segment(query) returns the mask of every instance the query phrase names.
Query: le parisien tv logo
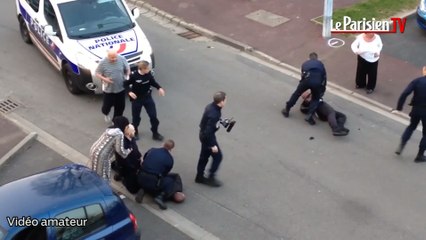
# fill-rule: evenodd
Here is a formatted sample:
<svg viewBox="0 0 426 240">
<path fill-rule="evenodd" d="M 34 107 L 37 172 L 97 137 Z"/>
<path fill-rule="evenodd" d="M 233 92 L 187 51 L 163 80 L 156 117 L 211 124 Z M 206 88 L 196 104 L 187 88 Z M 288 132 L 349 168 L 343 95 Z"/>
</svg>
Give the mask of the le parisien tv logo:
<svg viewBox="0 0 426 240">
<path fill-rule="evenodd" d="M 331 18 L 331 33 L 344 33 L 348 34 L 361 33 L 404 33 L 407 19 L 405 18 L 399 18 L 393 17 L 388 20 L 376 20 L 375 18 L 369 19 L 364 18 L 361 20 L 352 20 L 352 18 L 348 16 L 344 16 L 342 21 L 334 21 Z"/>
</svg>

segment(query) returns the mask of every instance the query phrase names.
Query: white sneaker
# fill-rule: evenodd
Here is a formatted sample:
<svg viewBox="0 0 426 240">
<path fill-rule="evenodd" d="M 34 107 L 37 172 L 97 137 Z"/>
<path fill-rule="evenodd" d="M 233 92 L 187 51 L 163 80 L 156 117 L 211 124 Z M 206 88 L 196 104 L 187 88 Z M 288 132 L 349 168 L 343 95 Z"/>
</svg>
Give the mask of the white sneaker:
<svg viewBox="0 0 426 240">
<path fill-rule="evenodd" d="M 106 115 L 104 115 L 104 119 L 106 123 L 111 123 L 111 119 L 110 116 Z"/>
</svg>

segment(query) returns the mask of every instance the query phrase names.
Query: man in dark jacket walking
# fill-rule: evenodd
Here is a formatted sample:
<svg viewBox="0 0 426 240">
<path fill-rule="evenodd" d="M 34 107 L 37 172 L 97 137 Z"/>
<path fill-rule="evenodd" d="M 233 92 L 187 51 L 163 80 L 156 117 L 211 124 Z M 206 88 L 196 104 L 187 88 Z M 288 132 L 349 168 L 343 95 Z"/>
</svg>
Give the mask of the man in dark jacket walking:
<svg viewBox="0 0 426 240">
<path fill-rule="evenodd" d="M 296 103 L 301 94 L 310 88 L 312 95 L 312 99 L 310 103 L 309 110 L 306 118 L 305 119 L 309 124 L 314 125 L 315 123 L 313 116 L 319 103 L 320 98 L 323 96 L 326 89 L 326 85 L 327 81 L 326 72 L 325 68 L 322 62 L 318 60 L 318 55 L 314 52 L 309 54 L 309 60 L 303 63 L 301 69 L 301 79 L 296 89 L 290 98 L 286 103 L 286 107 L 281 111 L 285 118 L 289 117 L 290 110 Z"/>
<path fill-rule="evenodd" d="M 197 174 L 194 182 L 204 184 L 211 186 L 216 187 L 223 185 L 215 176 L 220 164 L 222 160 L 222 153 L 220 148 L 216 139 L 215 132 L 219 129 L 220 125 L 221 117 L 221 109 L 225 106 L 226 100 L 226 95 L 223 91 L 219 91 L 214 94 L 212 103 L 208 104 L 205 108 L 201 121 L 199 125 L 200 128 L 199 137 L 201 144 L 201 150 L 198 162 L 197 169 Z M 211 155 L 213 159 L 210 169 L 208 178 L 205 178 L 204 173 L 207 164 Z"/>
<path fill-rule="evenodd" d="M 398 101 L 396 110 L 402 111 L 406 98 L 413 92 L 413 97 L 410 104 L 412 107 L 410 114 L 410 124 L 405 130 L 401 138 L 401 141 L 395 153 L 400 156 L 406 144 L 417 127 L 419 122 L 421 121 L 423 126 L 422 138 L 419 145 L 419 150 L 414 162 L 426 162 L 426 158 L 424 155 L 426 148 L 426 83 L 426 66 L 424 66 L 422 70 L 423 72 L 423 76 L 415 79 L 410 83 L 402 93 Z"/>
</svg>

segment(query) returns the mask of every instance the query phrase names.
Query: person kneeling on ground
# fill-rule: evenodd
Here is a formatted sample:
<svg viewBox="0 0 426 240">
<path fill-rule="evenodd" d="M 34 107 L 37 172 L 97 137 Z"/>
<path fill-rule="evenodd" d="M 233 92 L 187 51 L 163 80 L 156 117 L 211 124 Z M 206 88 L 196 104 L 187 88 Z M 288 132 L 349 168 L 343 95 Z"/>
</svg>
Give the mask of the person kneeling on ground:
<svg viewBox="0 0 426 240">
<path fill-rule="evenodd" d="M 135 133 L 135 129 L 133 125 L 129 124 L 124 133 L 124 139 L 123 143 L 125 149 L 133 149 L 128 156 L 124 158 L 116 152 L 115 156 L 116 161 L 112 162 L 112 169 L 116 171 L 116 173 L 114 176 L 114 180 L 121 181 L 128 191 L 133 194 L 137 193 L 139 189 L 137 181 L 137 173 L 141 166 L 142 161 L 141 159 L 142 155 L 139 150 L 136 142 Z"/>
<path fill-rule="evenodd" d="M 346 115 L 340 112 L 336 111 L 327 103 L 320 98 L 320 102 L 316 110 L 316 113 L 319 119 L 323 121 L 328 121 L 331 129 L 334 136 L 347 136 L 350 130 L 344 127 L 346 120 Z M 306 90 L 301 96 L 303 100 L 302 105 L 301 103 L 300 109 L 302 113 L 306 114 L 308 113 L 311 99 L 311 95 L 310 90 Z"/>
<path fill-rule="evenodd" d="M 111 162 L 114 157 L 114 152 L 117 153 L 123 157 L 125 157 L 132 152 L 131 148 L 126 149 L 123 142 L 124 138 L 124 133 L 129 124 L 128 118 L 122 116 L 118 116 L 113 119 L 113 126 L 107 128 L 103 134 L 99 138 L 91 147 L 90 149 L 91 169 L 97 173 L 101 177 L 109 182 L 111 173 Z"/>
<path fill-rule="evenodd" d="M 181 202 L 185 199 L 185 195 L 183 193 L 183 188 L 181 179 L 179 174 L 175 173 L 170 173 L 174 164 L 174 160 L 171 154 L 171 150 L 173 149 L 175 144 L 173 140 L 169 139 L 162 144 L 164 145 L 160 148 L 152 148 L 145 153 L 140 171 L 138 173 L 137 179 L 140 189 L 136 196 L 136 202 L 141 203 L 145 192 L 151 193 L 154 197 L 154 202 L 163 210 L 167 208 L 165 201 L 169 200 L 173 200 L 176 202 Z"/>
</svg>

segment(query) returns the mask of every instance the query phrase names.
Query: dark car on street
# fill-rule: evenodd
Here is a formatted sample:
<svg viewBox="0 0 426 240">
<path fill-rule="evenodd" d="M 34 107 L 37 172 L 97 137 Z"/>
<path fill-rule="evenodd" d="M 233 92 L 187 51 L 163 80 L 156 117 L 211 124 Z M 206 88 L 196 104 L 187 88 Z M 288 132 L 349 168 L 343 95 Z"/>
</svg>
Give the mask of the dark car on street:
<svg viewBox="0 0 426 240">
<path fill-rule="evenodd" d="M 80 239 L 127 240 L 140 239 L 140 234 L 135 216 L 129 211 L 122 200 L 111 188 L 108 183 L 87 167 L 75 164 L 69 164 L 14 181 L 0 186 L 0 240 L 75 240 Z"/>
<path fill-rule="evenodd" d="M 420 2 L 417 8 L 417 22 L 420 27 L 425 30 L 426 30 L 426 0 L 420 0 Z"/>
</svg>

